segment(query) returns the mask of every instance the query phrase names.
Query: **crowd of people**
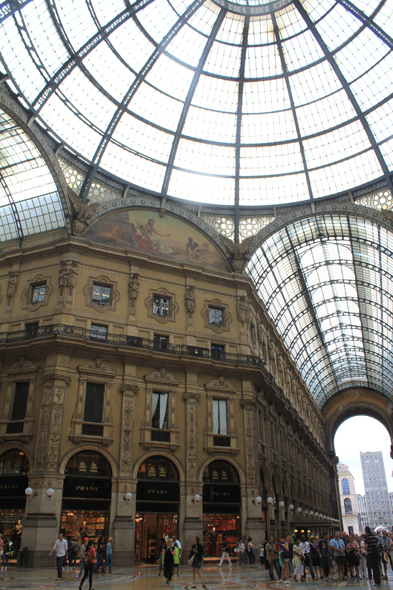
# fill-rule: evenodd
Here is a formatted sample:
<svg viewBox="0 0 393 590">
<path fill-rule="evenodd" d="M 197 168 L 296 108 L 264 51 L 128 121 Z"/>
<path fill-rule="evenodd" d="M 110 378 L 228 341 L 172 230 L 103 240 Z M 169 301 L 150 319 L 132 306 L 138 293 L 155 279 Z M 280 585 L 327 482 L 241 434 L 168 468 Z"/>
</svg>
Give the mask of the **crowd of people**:
<svg viewBox="0 0 393 590">
<path fill-rule="evenodd" d="M 60 533 L 49 555 L 56 553 L 57 579 L 61 581 L 63 571 L 70 571 L 75 572 L 77 559 L 80 557 L 80 571 L 75 577 L 80 581 L 78 590 L 82 590 L 85 580 L 89 578 L 89 590 L 93 589 L 93 574 L 99 572 L 106 573 L 106 567 L 112 573 L 113 538 L 109 538 L 106 544 L 103 534 L 99 537 L 96 544 L 94 540 L 87 537 L 82 537 L 84 543 L 80 544 L 77 537 L 73 539 L 70 537 L 66 538 Z M 105 553 L 107 561 L 104 564 L 104 559 Z"/>
<path fill-rule="evenodd" d="M 372 585 L 380 585 L 382 579 L 387 580 L 387 571 L 388 565 L 393 569 L 393 532 L 388 535 L 385 529 L 379 537 L 366 526 L 366 535 L 358 535 L 336 532 L 332 539 L 327 533 L 317 536 L 312 536 L 307 540 L 305 534 L 297 538 L 291 536 L 280 537 L 275 541 L 272 536 L 259 546 L 259 554 L 261 566 L 269 570 L 269 578 L 275 581 L 274 572 L 276 572 L 277 580 L 283 583 L 288 583 L 290 578 L 295 582 L 305 580 L 307 571 L 313 580 L 336 581 L 369 579 Z M 253 541 L 248 535 L 244 534 L 242 538 L 237 540 L 237 546 L 233 549 L 238 558 L 238 566 L 254 567 L 256 550 Z M 228 544 L 223 537 L 222 549 L 223 553 L 219 564 L 220 568 L 226 556 L 231 568 L 232 564 Z"/>
</svg>

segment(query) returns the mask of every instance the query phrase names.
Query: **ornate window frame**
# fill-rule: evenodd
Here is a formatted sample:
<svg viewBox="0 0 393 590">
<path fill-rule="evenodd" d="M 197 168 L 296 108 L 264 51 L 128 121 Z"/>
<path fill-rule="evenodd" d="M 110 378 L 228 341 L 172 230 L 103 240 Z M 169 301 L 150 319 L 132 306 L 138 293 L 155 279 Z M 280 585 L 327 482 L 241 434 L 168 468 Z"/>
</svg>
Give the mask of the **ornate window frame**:
<svg viewBox="0 0 393 590">
<path fill-rule="evenodd" d="M 232 385 L 221 375 L 218 379 L 214 379 L 209 383 L 204 384 L 207 397 L 207 412 L 206 427 L 204 433 L 204 451 L 208 454 L 224 453 L 234 455 L 238 454 L 241 451 L 238 447 L 238 437 L 235 420 L 235 409 L 234 407 L 237 389 Z M 230 445 L 225 447 L 214 445 L 214 440 L 215 434 L 213 431 L 213 400 L 226 400 L 227 404 L 227 435 L 229 439 Z"/>
<path fill-rule="evenodd" d="M 89 276 L 87 285 L 83 289 L 83 294 L 86 296 L 85 305 L 89 307 L 93 307 L 97 312 L 103 313 L 107 311 L 115 311 L 116 305 L 120 298 L 120 293 L 117 289 L 117 281 L 111 280 L 105 276 L 101 276 L 97 277 Z M 98 284 L 103 286 L 110 287 L 111 291 L 110 304 L 103 304 L 92 300 L 92 296 L 94 283 Z"/>
<path fill-rule="evenodd" d="M 175 317 L 179 310 L 179 306 L 176 301 L 175 294 L 168 291 L 167 289 L 163 288 L 154 289 L 150 288 L 148 297 L 144 301 L 145 306 L 148 311 L 148 317 L 154 319 L 161 324 L 165 324 L 168 322 L 176 322 Z M 169 315 L 167 316 L 158 315 L 153 313 L 153 301 L 155 296 L 164 297 L 170 299 L 169 311 Z"/>
<path fill-rule="evenodd" d="M 35 384 L 40 366 L 39 366 L 21 356 L 20 360 L 7 370 L 7 390 L 6 401 L 4 409 L 3 416 L 0 421 L 0 442 L 4 442 L 16 440 L 27 444 L 33 437 L 34 409 L 34 394 Z M 29 386 L 25 417 L 19 422 L 23 422 L 23 431 L 20 433 L 7 433 L 7 426 L 10 421 L 11 412 L 12 412 L 16 383 L 21 381 L 29 381 Z"/>
<path fill-rule="evenodd" d="M 37 311 L 41 307 L 48 304 L 50 295 L 51 295 L 54 289 L 53 285 L 51 283 L 51 276 L 46 276 L 40 274 L 31 279 L 26 281 L 26 287 L 22 293 L 22 309 L 27 309 L 33 312 Z M 45 284 L 46 287 L 45 292 L 45 296 L 43 301 L 32 302 L 32 294 L 34 286 L 39 284 Z"/>
<path fill-rule="evenodd" d="M 210 329 L 216 333 L 220 334 L 225 331 L 230 331 L 230 324 L 232 321 L 232 316 L 228 310 L 229 306 L 218 299 L 211 300 L 205 300 L 203 309 L 201 311 L 201 315 L 204 320 L 205 328 Z M 209 307 L 219 308 L 223 310 L 223 321 L 222 325 L 210 324 L 209 321 Z"/>
<path fill-rule="evenodd" d="M 144 450 L 157 449 L 168 449 L 175 452 L 180 446 L 179 441 L 179 429 L 177 424 L 176 407 L 176 389 L 179 385 L 180 381 L 167 372 L 165 368 L 162 368 L 144 377 L 146 385 L 145 402 L 145 410 L 141 426 L 141 431 L 140 444 Z M 169 442 L 151 440 L 152 424 L 152 410 L 153 392 L 161 393 L 168 393 L 169 429 L 170 438 Z"/>
<path fill-rule="evenodd" d="M 71 422 L 71 432 L 69 436 L 70 440 L 75 444 L 81 444 L 87 442 L 101 444 L 105 447 L 109 446 L 114 442 L 113 435 L 113 421 L 111 407 L 111 395 L 114 378 L 117 376 L 117 372 L 103 363 L 101 359 L 97 359 L 82 366 L 78 366 L 79 377 L 78 396 Z M 86 395 L 86 382 L 92 382 L 104 385 L 103 414 L 103 436 L 97 436 L 82 434 L 82 428 L 84 421 L 84 411 Z"/>
</svg>

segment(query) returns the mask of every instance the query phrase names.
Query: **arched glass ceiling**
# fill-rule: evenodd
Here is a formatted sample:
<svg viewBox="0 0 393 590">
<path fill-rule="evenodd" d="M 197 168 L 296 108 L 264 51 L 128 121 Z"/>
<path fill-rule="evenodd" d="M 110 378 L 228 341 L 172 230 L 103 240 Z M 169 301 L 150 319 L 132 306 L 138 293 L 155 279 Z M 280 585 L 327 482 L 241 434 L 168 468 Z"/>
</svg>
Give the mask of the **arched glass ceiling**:
<svg viewBox="0 0 393 590">
<path fill-rule="evenodd" d="M 0 109 L 0 242 L 10 239 L 23 237 L 38 232 L 66 226 L 63 209 L 55 183 L 47 165 L 33 142 L 22 129 L 10 116 Z"/>
<path fill-rule="evenodd" d="M 255 253 L 247 267 L 247 272 L 253 279 L 265 305 L 317 404 L 321 408 L 332 395 L 347 387 L 370 387 L 392 398 L 393 385 L 393 234 L 382 227 L 366 220 L 352 216 L 326 215 L 306 219 L 288 226 L 267 239 Z"/>
<path fill-rule="evenodd" d="M 100 168 L 132 184 L 170 196 L 223 205 L 268 205 L 315 199 L 351 189 L 373 179 L 384 178 L 390 188 L 393 163 L 392 115 L 393 111 L 393 6 L 391 0 L 292 0 L 277 0 L 268 4 L 263 0 L 137 0 L 132 5 L 125 0 L 10 0 L 1 4 L 1 69 L 11 77 L 11 85 L 42 124 L 91 165 L 81 193 L 86 198 L 95 174 Z"/>
</svg>

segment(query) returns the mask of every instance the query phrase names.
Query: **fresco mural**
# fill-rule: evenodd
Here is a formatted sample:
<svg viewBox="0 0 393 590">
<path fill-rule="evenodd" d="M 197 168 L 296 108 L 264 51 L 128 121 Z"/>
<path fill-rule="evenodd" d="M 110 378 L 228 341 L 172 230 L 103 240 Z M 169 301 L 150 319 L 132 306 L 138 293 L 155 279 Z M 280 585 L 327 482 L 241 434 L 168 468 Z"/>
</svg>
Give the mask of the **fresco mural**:
<svg viewBox="0 0 393 590">
<path fill-rule="evenodd" d="M 83 236 L 88 239 L 101 244 L 120 247 L 149 253 L 173 260 L 187 262 L 222 271 L 227 271 L 228 267 L 223 257 L 213 244 L 199 231 L 181 220 L 166 214 L 163 219 L 155 212 L 140 210 L 119 212 L 99 219 L 87 229 Z"/>
</svg>

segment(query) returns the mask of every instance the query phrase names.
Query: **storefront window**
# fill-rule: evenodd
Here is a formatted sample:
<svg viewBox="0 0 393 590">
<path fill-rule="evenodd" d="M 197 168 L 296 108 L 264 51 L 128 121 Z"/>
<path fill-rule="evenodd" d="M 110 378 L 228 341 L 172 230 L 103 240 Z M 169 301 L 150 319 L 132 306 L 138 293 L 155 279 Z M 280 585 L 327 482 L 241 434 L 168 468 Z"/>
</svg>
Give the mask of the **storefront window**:
<svg viewBox="0 0 393 590">
<path fill-rule="evenodd" d="M 21 451 L 16 449 L 5 452 L 0 458 L 0 475 L 26 475 L 29 471 L 29 462 L 25 454 Z"/>
<path fill-rule="evenodd" d="M 143 463 L 141 465 L 138 471 L 138 480 L 145 479 L 163 481 L 178 481 L 178 474 L 174 465 L 166 457 L 156 456 L 148 459 Z"/>
</svg>

